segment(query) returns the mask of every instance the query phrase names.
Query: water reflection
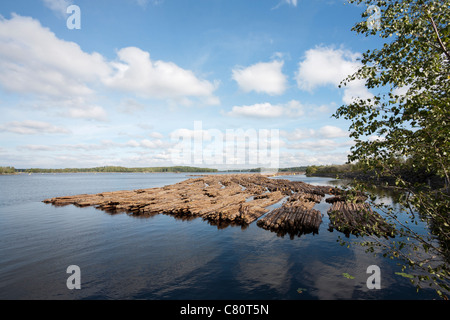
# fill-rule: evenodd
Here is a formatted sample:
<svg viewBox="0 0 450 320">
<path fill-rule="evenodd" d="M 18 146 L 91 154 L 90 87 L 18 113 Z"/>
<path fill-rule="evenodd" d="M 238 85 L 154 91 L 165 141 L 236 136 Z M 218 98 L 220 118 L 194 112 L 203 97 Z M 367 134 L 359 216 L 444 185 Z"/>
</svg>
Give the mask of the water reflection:
<svg viewBox="0 0 450 320">
<path fill-rule="evenodd" d="M 0 299 L 262 299 L 403 299 L 436 298 L 435 292 L 417 292 L 407 279 L 395 276 L 395 262 L 364 253 L 363 247 L 341 247 L 337 241 L 340 234 L 326 231 L 329 219 L 326 213 L 330 205 L 324 201 L 314 207 L 324 214 L 318 235 L 307 234 L 293 239 L 279 237 L 274 233 L 263 230 L 254 223 L 244 228 L 227 225 L 215 228 L 201 219 L 189 219 L 161 214 L 145 216 L 130 214 L 123 215 L 112 212 L 102 214 L 93 208 L 81 208 L 70 206 L 58 209 L 39 202 L 50 194 L 66 194 L 96 193 L 108 190 L 123 190 L 171 184 L 182 177 L 168 174 L 163 177 L 156 175 L 74 175 L 5 176 L 0 203 Z M 72 264 L 80 265 L 82 273 L 82 290 L 71 291 L 66 288 L 66 267 Z M 366 267 L 373 264 L 380 266 L 382 274 L 382 290 L 368 290 L 365 284 L 367 278 Z M 332 184 L 326 179 L 312 179 L 308 181 L 322 185 Z M 344 272 L 356 277 L 350 280 L 342 276 Z M 300 295 L 297 288 L 305 288 Z"/>
<path fill-rule="evenodd" d="M 290 255 L 286 253 L 281 252 L 274 255 L 262 255 L 251 254 L 245 257 L 239 262 L 239 266 L 236 275 L 242 289 L 250 293 L 259 290 L 271 290 L 276 291 L 278 295 L 285 295 L 290 289 L 292 278 L 291 270 L 293 266 L 293 262 L 289 261 Z"/>
</svg>

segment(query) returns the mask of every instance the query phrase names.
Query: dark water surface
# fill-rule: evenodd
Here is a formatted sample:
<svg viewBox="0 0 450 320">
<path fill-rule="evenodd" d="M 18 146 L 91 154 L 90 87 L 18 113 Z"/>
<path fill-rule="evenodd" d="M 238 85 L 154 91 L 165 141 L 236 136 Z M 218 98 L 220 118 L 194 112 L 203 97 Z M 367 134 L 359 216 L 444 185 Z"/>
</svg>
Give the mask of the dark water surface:
<svg viewBox="0 0 450 320">
<path fill-rule="evenodd" d="M 41 203 L 45 199 L 60 196 L 155 187 L 172 184 L 190 178 L 189 174 L 159 173 L 148 174 L 138 173 L 43 174 L 0 176 L 0 299 L 255 299 L 278 299 L 433 299 L 437 297 L 433 290 L 418 292 L 408 279 L 394 274 L 401 271 L 395 262 L 365 253 L 363 248 L 357 246 L 343 247 L 337 241 L 341 233 L 328 231 L 328 204 L 324 202 L 316 206 L 325 215 L 318 234 L 309 234 L 291 239 L 260 228 L 254 223 L 244 229 L 231 226 L 221 229 L 200 219 L 184 221 L 165 215 L 159 215 L 149 218 L 138 218 L 123 214 L 112 215 L 94 208 L 79 208 L 74 206 L 58 207 Z M 68 265 L 78 265 L 81 270 L 81 290 L 69 290 L 66 285 Z M 366 287 L 367 269 L 371 265 L 378 265 L 381 270 L 381 290 L 371 290 Z M 304 176 L 285 177 L 320 185 L 332 185 L 330 178 L 308 178 Z M 343 273 L 351 275 L 354 279 L 346 278 Z"/>
</svg>

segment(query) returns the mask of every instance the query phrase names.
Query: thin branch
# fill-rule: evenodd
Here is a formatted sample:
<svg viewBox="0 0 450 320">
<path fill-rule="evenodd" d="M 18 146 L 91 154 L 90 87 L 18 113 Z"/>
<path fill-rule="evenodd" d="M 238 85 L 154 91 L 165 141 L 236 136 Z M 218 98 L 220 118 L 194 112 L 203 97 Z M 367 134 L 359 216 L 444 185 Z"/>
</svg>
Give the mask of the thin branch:
<svg viewBox="0 0 450 320">
<path fill-rule="evenodd" d="M 449 60 L 450 60 L 450 52 L 448 52 L 446 48 L 439 35 L 439 33 L 437 29 L 436 25 L 431 15 L 430 14 L 430 19 L 435 33 L 436 33 L 437 38 L 441 48 L 444 52 Z"/>
</svg>

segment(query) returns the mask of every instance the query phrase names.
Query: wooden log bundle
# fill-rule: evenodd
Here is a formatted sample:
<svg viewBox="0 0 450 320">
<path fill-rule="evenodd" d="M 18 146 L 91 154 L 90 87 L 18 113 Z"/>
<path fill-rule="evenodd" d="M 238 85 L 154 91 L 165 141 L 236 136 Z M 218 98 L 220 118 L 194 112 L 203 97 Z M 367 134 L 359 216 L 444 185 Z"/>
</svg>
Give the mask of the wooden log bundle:
<svg viewBox="0 0 450 320">
<path fill-rule="evenodd" d="M 72 204 L 78 206 L 92 206 L 110 212 L 126 212 L 134 216 L 152 216 L 156 214 L 166 214 L 181 218 L 202 218 L 211 222 L 243 224 L 249 224 L 268 212 L 267 207 L 280 201 L 288 194 L 292 194 L 295 185 L 290 185 L 288 180 L 271 179 L 263 175 L 257 174 L 227 174 L 225 175 L 204 175 L 197 178 L 192 178 L 172 185 L 159 188 L 141 189 L 129 191 L 118 191 L 87 195 L 88 194 L 47 199 L 42 202 L 59 206 Z"/>
<path fill-rule="evenodd" d="M 275 232 L 280 236 L 283 236 L 289 234 L 291 238 L 309 233 L 318 233 L 319 227 L 322 222 L 322 215 L 320 211 L 313 209 L 307 207 L 309 206 L 297 205 L 283 205 L 283 206 L 272 211 L 262 218 L 257 221 L 257 225 L 262 228 Z"/>
<path fill-rule="evenodd" d="M 334 201 L 328 211 L 328 215 L 330 219 L 329 230 L 331 231 L 335 229 L 342 232 L 348 236 L 349 234 L 360 235 L 368 234 L 389 237 L 387 236 L 392 236 L 392 229 L 386 221 L 378 213 L 374 212 L 368 203 L 363 202 Z"/>
<path fill-rule="evenodd" d="M 284 235 L 288 233 L 292 236 L 312 232 L 317 232 L 322 221 L 322 214 L 313 208 L 315 204 L 321 202 L 323 198 L 327 194 L 337 195 L 329 212 L 332 222 L 331 227 L 338 228 L 343 225 L 349 225 L 351 230 L 366 215 L 359 217 L 354 213 L 359 211 L 361 204 L 366 208 L 365 203 L 357 203 L 357 208 L 338 199 L 338 191 L 330 187 L 316 186 L 298 181 L 291 181 L 284 179 L 272 179 L 260 174 L 225 174 L 223 175 L 203 175 L 191 178 L 175 184 L 157 188 L 142 189 L 123 191 L 104 192 L 90 195 L 86 194 L 46 199 L 42 202 L 57 206 L 72 205 L 83 207 L 91 206 L 111 213 L 124 212 L 135 217 L 149 217 L 159 214 L 165 214 L 173 216 L 178 219 L 188 219 L 201 218 L 218 227 L 224 227 L 234 223 L 244 227 L 257 220 L 257 225 L 265 229 Z M 271 211 L 267 208 L 277 203 L 286 198 L 281 207 Z M 370 227 L 373 222 L 369 216 L 367 223 Z M 369 215 L 376 216 L 369 207 Z"/>
</svg>

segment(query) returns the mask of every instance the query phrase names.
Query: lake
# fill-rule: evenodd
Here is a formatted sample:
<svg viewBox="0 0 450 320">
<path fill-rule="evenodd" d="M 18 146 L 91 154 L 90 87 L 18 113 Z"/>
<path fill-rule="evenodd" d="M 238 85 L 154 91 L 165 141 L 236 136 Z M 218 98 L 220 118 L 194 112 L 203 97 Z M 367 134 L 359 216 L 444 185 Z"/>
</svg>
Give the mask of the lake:
<svg viewBox="0 0 450 320">
<path fill-rule="evenodd" d="M 157 187 L 173 184 L 189 178 L 193 174 L 161 173 L 79 173 L 75 174 L 24 174 L 0 177 L 0 299 L 52 299 L 82 299 L 223 300 L 227 300 L 372 299 L 438 299 L 433 290 L 417 290 L 408 279 L 395 274 L 402 271 L 395 261 L 368 253 L 358 246 L 341 246 L 338 241 L 344 234 L 328 231 L 327 203 L 323 201 L 315 207 L 323 213 L 323 221 L 317 234 L 306 234 L 292 239 L 288 236 L 281 237 L 252 223 L 246 228 L 231 226 L 220 229 L 200 219 L 181 220 L 162 214 L 147 218 L 139 218 L 124 214 L 109 214 L 91 207 L 81 208 L 73 206 L 57 207 L 42 203 L 44 199 L 60 196 Z M 81 273 L 81 290 L 69 290 L 66 284 L 69 275 L 66 271 L 69 265 L 79 265 Z M 379 265 L 381 273 L 381 289 L 367 289 L 366 280 L 371 275 L 366 272 L 370 265 Z M 329 178 L 297 176 L 281 176 L 280 178 L 298 180 L 319 185 L 335 185 L 336 181 Z"/>
</svg>

